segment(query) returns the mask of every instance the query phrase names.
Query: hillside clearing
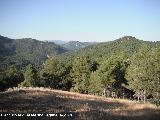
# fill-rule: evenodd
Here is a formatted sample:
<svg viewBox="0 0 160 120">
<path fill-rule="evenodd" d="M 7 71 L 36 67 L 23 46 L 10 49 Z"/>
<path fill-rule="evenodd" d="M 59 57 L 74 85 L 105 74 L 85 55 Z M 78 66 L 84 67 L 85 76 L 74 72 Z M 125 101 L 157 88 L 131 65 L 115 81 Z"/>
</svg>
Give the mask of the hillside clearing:
<svg viewBox="0 0 160 120">
<path fill-rule="evenodd" d="M 112 119 L 110 120 L 123 119 L 148 120 L 152 119 L 157 120 L 160 118 L 160 108 L 148 103 L 144 104 L 139 103 L 135 101 L 131 101 L 122 99 L 115 99 L 96 96 L 76 93 L 58 90 L 49 90 L 31 89 L 27 89 L 25 90 L 21 90 L 9 91 L 0 93 L 0 112 L 3 113 L 57 113 L 70 113 L 68 112 L 75 114 L 69 118 L 74 119 Z"/>
</svg>

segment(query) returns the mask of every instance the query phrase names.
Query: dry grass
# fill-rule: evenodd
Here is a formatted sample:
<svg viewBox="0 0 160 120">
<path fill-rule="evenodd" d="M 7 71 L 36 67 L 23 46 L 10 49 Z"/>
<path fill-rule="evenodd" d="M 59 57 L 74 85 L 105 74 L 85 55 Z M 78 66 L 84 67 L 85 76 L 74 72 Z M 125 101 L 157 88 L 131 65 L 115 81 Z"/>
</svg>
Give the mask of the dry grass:
<svg viewBox="0 0 160 120">
<path fill-rule="evenodd" d="M 135 101 L 131 101 L 122 99 L 115 99 L 89 95 L 82 94 L 71 92 L 57 90 L 43 89 L 24 89 L 26 90 L 15 91 L 11 91 L 0 93 L 0 112 L 19 113 L 66 113 L 70 112 L 74 114 L 74 116 L 70 118 L 75 119 L 95 119 L 95 120 L 99 119 L 116 120 L 122 119 L 131 120 L 129 119 L 136 120 L 159 120 L 160 116 L 160 108 L 159 108 L 154 105 L 148 103 L 144 104 L 139 103 Z"/>
</svg>

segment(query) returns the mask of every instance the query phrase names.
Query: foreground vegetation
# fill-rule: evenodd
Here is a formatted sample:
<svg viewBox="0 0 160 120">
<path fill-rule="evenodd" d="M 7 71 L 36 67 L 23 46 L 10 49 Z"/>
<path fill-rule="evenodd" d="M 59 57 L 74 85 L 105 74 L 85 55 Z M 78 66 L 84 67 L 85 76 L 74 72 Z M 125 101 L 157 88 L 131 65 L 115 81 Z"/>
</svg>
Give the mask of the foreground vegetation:
<svg viewBox="0 0 160 120">
<path fill-rule="evenodd" d="M 27 89 L 11 91 L 4 92 L 0 93 L 0 99 L 1 97 L 0 106 L 0 112 L 3 113 L 65 113 L 72 114 L 72 116 L 67 117 L 67 116 L 62 118 L 65 119 L 85 119 L 98 120 L 96 119 L 105 120 L 132 120 L 159 120 L 160 114 L 160 108 L 155 106 L 155 105 L 147 103 L 145 104 L 139 103 L 135 101 L 131 101 L 122 99 L 115 99 L 109 98 L 90 95 L 81 94 L 72 92 L 69 92 L 57 90 L 53 90 L 41 88 L 30 88 L 32 89 Z M 54 119 L 59 119 L 58 117 L 54 117 Z"/>
</svg>

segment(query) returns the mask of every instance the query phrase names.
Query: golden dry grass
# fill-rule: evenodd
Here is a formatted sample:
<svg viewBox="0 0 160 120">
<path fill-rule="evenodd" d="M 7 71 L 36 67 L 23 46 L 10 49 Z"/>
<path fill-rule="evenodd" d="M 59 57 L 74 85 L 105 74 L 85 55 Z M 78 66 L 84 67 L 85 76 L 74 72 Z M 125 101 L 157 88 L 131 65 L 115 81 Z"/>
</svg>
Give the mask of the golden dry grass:
<svg viewBox="0 0 160 120">
<path fill-rule="evenodd" d="M 74 114 L 73 119 L 93 119 L 98 120 L 96 119 L 117 120 L 122 119 L 131 120 L 129 119 L 136 120 L 159 120 L 160 116 L 160 107 L 156 107 L 155 105 L 147 103 L 145 104 L 139 103 L 135 101 L 131 101 L 122 99 L 115 99 L 103 97 L 98 96 L 81 94 L 77 93 L 58 90 L 51 90 L 45 89 L 47 90 L 39 89 L 25 89 L 27 90 L 13 91 L 0 93 L 0 112 L 17 113 L 66 113 L 70 112 Z"/>
</svg>

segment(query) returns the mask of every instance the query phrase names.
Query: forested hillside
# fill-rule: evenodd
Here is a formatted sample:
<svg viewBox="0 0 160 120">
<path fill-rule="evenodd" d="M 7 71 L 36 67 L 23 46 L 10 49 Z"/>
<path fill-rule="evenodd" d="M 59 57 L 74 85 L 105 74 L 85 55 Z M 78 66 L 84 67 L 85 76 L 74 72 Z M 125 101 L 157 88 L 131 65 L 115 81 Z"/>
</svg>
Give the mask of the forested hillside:
<svg viewBox="0 0 160 120">
<path fill-rule="evenodd" d="M 53 43 L 39 41 L 34 39 L 28 38 L 20 39 L 16 39 L 16 40 L 1 36 L 0 37 L 0 58 L 1 66 L 3 65 L 4 67 L 9 64 L 14 64 L 20 66 L 18 67 L 23 67 L 27 65 L 27 64 L 31 64 L 35 65 L 36 68 L 40 67 L 41 64 L 46 60 L 48 55 L 55 55 L 60 54 L 67 51 L 67 50 Z"/>
<path fill-rule="evenodd" d="M 160 42 L 152 42 L 139 40 L 134 37 L 130 36 L 126 36 L 121 38 L 114 41 L 107 42 L 101 43 L 94 45 L 89 46 L 74 52 L 70 52 L 58 55 L 50 55 L 47 60 L 43 63 L 38 70 L 32 62 L 32 57 L 34 60 L 38 56 L 40 56 L 38 52 L 46 54 L 51 53 L 46 50 L 53 50 L 49 43 L 39 42 L 35 40 L 23 40 L 24 43 L 30 42 L 32 43 L 31 47 L 26 44 L 22 47 L 24 50 L 21 49 L 21 40 L 16 40 L 16 42 L 19 43 L 19 48 L 17 43 L 15 47 L 9 47 L 10 49 L 7 54 L 10 55 L 10 50 L 17 48 L 16 54 L 20 56 L 25 56 L 22 58 L 27 58 L 29 59 L 24 59 L 29 61 L 25 68 L 21 72 L 14 64 L 14 63 L 5 70 L 0 81 L 0 88 L 3 90 L 13 86 L 24 87 L 32 86 L 33 87 L 47 87 L 71 91 L 88 94 L 101 95 L 109 97 L 118 98 L 123 98 L 140 100 L 144 102 L 149 101 L 154 103 L 158 105 L 160 104 L 160 64 Z M 30 50 L 25 52 L 25 47 Z M 35 45 L 42 46 L 37 48 L 36 49 Z M 47 45 L 45 50 L 43 44 Z M 36 59 L 38 60 L 43 60 L 43 56 L 42 58 Z M 43 47 L 43 49 L 39 48 Z M 35 62 L 38 63 L 38 61 Z"/>
<path fill-rule="evenodd" d="M 92 45 L 89 46 L 79 50 L 80 51 L 75 52 L 75 54 L 73 53 L 72 52 L 71 56 L 78 55 L 84 55 L 88 56 L 92 59 L 100 60 L 107 57 L 108 58 L 112 55 L 114 55 L 122 53 L 122 52 L 126 54 L 126 56 L 130 57 L 131 56 L 135 53 L 139 51 L 143 46 L 143 45 L 147 45 L 151 47 L 152 48 L 160 46 L 160 41 L 154 42 L 140 40 L 134 37 L 130 36 L 124 36 L 124 37 L 117 39 L 113 41 L 107 42 L 103 42 L 98 44 Z M 67 55 L 68 57 L 68 54 Z"/>
</svg>

